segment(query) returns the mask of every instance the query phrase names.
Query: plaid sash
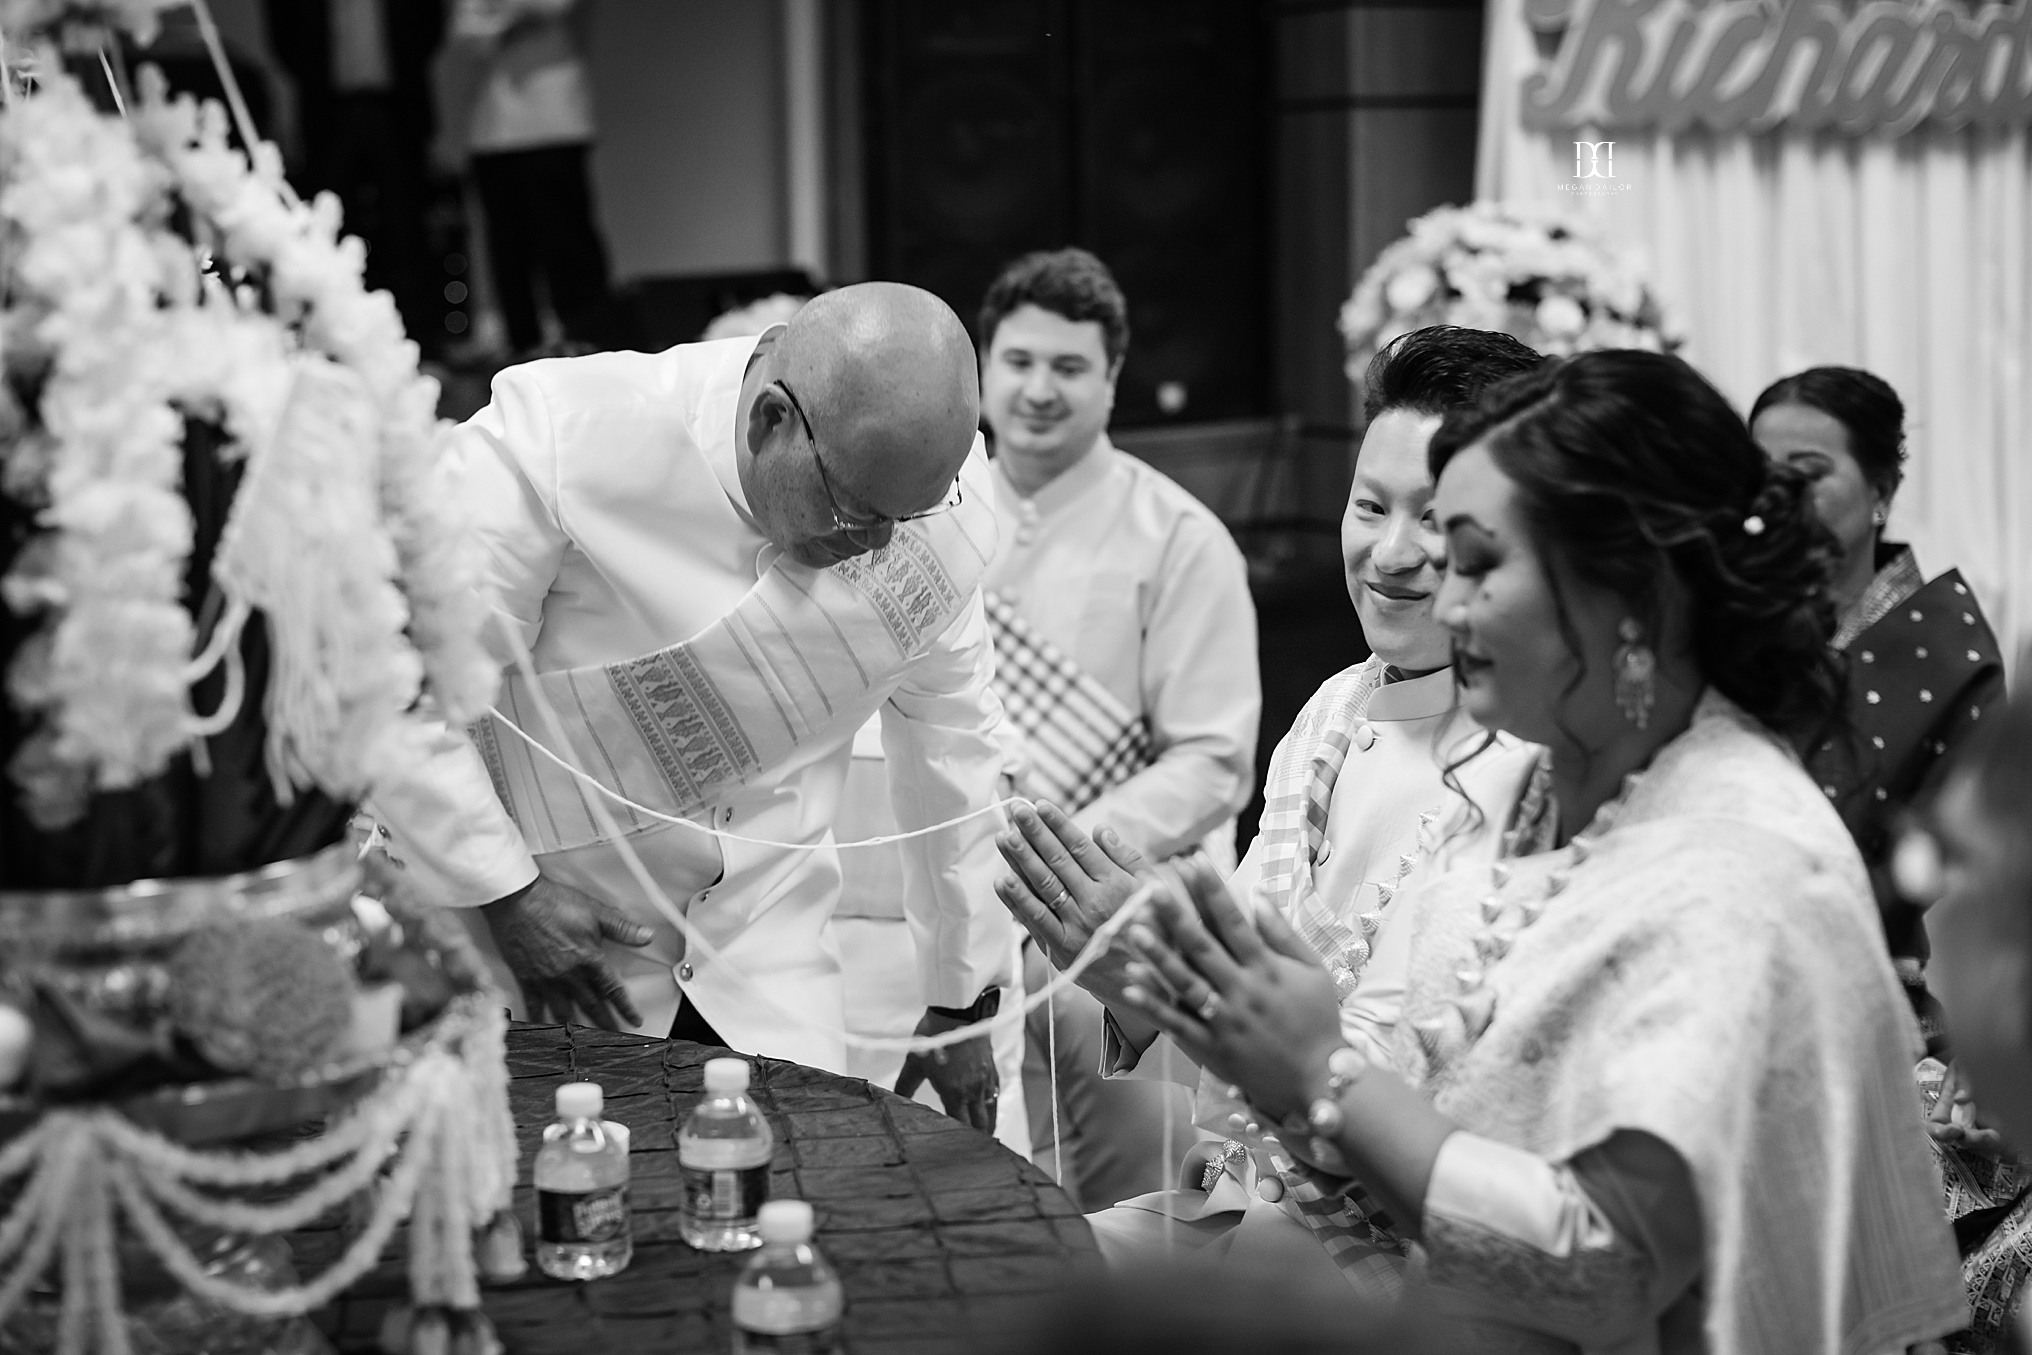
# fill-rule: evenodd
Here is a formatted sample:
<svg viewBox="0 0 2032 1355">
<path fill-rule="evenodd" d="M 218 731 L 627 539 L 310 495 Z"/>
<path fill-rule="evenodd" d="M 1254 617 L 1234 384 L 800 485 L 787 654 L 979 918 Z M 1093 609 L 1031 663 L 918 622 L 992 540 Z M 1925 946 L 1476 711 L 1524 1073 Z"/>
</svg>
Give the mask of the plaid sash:
<svg viewBox="0 0 2032 1355">
<path fill-rule="evenodd" d="M 1123 704 L 1096 679 L 1039 633 L 1000 594 L 984 590 L 983 596 L 996 654 L 994 685 L 1008 717 L 1024 736 L 1028 759 L 1028 790 L 1035 798 L 1048 799 L 1070 813 L 1079 811 L 1156 760 L 1146 719 Z"/>
<path fill-rule="evenodd" d="M 1298 1216 L 1342 1272 L 1343 1277 L 1364 1299 L 1388 1303 L 1400 1297 L 1405 1289 L 1404 1243 L 1393 1234 L 1391 1220 L 1357 1182 L 1324 1176 L 1302 1165 L 1279 1160 L 1277 1170 Z"/>
</svg>

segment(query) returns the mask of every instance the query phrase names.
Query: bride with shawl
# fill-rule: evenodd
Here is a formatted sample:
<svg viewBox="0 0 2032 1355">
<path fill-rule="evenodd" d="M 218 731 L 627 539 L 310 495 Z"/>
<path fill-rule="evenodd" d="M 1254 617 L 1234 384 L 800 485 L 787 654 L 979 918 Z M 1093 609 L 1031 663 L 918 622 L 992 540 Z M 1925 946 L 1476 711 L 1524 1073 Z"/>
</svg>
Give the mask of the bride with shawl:
<svg viewBox="0 0 2032 1355">
<path fill-rule="evenodd" d="M 1478 804 L 1465 802 L 1406 897 L 1415 931 L 1391 1067 L 1369 1062 L 1343 1039 L 1333 981 L 1281 917 L 1248 918 L 1203 865 L 1181 869 L 1191 905 L 1168 893 L 1132 928 L 1131 1005 L 1244 1096 L 1281 1144 L 1414 1244 L 1412 1272 L 1436 1307 L 1503 1350 L 1801 1355 L 1928 1351 L 1966 1317 L 1910 1072 L 1920 1036 L 1882 946 L 1869 884 L 1851 838 L 1782 737 L 1837 719 L 1842 683 L 1830 657 L 1825 538 L 1794 472 L 1770 467 L 1722 396 L 1677 358 L 1620 351 L 1593 353 L 1503 383 L 1448 419 L 1430 445 L 1449 568 L 1436 611 L 1452 634 L 1464 708 L 1480 723 L 1543 747 Z"/>
</svg>

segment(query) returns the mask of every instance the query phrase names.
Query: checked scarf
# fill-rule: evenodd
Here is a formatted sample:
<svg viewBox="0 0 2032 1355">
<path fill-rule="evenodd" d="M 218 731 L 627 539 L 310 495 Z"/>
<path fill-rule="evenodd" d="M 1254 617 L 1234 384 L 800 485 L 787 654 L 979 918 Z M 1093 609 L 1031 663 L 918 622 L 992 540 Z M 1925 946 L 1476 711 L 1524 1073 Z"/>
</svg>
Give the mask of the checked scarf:
<svg viewBox="0 0 2032 1355">
<path fill-rule="evenodd" d="M 998 592 L 982 591 L 996 655 L 994 686 L 1009 719 L 1023 733 L 1027 755 L 1026 788 L 1034 798 L 1049 800 L 1071 814 L 1079 811 L 1156 760 L 1147 721 L 1037 631 Z"/>
</svg>

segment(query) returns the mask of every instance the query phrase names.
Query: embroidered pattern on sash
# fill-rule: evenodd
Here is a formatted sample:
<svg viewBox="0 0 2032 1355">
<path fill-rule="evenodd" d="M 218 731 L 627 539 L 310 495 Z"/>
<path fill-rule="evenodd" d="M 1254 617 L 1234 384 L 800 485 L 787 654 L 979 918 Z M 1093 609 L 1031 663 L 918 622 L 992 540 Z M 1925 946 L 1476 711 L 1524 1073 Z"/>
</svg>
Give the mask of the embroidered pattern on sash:
<svg viewBox="0 0 2032 1355">
<path fill-rule="evenodd" d="M 865 719 L 870 692 L 895 678 L 970 602 L 995 541 L 985 464 L 977 453 L 961 471 L 967 497 L 953 511 L 901 526 L 884 549 L 818 571 L 780 559 L 731 611 L 680 644 L 625 661 L 538 674 L 537 688 L 566 724 L 568 741 L 588 763 L 582 770 L 614 793 L 663 817 L 689 817 L 783 763 L 801 746 Z M 569 771 L 517 738 L 505 738 L 489 718 L 472 731 L 494 786 L 533 853 L 555 852 L 605 840 L 584 788 Z M 559 757 L 547 730 L 525 718 L 538 704 L 522 678 L 506 677 L 498 708 Z M 622 806 L 617 812 L 624 834 L 650 827 L 654 819 Z"/>
<path fill-rule="evenodd" d="M 917 529 L 899 528 L 886 547 L 865 556 L 842 561 L 832 567 L 835 574 L 870 601 L 883 621 L 901 657 L 913 654 L 924 644 L 935 621 L 948 620 L 960 597 L 931 545 Z"/>
<path fill-rule="evenodd" d="M 653 762 L 679 804 L 700 803 L 707 788 L 751 775 L 760 765 L 754 749 L 718 689 L 690 652 L 680 646 L 605 668 L 606 676 L 640 736 L 652 749 Z"/>
<path fill-rule="evenodd" d="M 491 718 L 484 716 L 467 726 L 467 732 L 479 751 L 497 797 L 520 829 L 521 825 L 505 768 L 497 730 Z"/>
</svg>

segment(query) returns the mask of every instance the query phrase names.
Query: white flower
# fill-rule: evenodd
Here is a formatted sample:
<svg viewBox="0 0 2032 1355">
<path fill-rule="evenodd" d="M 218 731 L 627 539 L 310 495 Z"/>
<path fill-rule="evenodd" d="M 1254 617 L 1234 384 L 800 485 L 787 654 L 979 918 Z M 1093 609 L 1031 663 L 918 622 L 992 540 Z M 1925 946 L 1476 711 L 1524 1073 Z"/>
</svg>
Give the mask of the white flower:
<svg viewBox="0 0 2032 1355">
<path fill-rule="evenodd" d="M 1389 280 L 1385 288 L 1385 296 L 1392 310 L 1401 315 L 1414 312 L 1429 301 L 1440 286 L 1440 276 L 1427 264 L 1416 264 L 1402 270 Z"/>
<path fill-rule="evenodd" d="M 1544 298 L 1537 305 L 1534 317 L 1537 327 L 1548 336 L 1557 340 L 1569 340 L 1580 334 L 1587 326 L 1587 314 L 1581 305 L 1572 298 L 1563 294 L 1555 293 Z"/>
<path fill-rule="evenodd" d="M 219 424 L 230 439 L 221 456 L 254 458 L 274 452 L 296 361 L 332 363 L 351 373 L 361 398 L 259 497 L 237 499 L 228 531 L 265 536 L 292 565 L 298 639 L 286 680 L 279 651 L 269 686 L 269 765 L 280 795 L 313 782 L 338 795 L 357 794 L 410 760 L 421 745 L 421 696 L 461 723 L 486 709 L 498 675 L 482 644 L 476 565 L 435 415 L 436 384 L 422 376 L 390 297 L 363 289 L 364 245 L 341 234 L 337 199 L 300 203 L 282 180 L 274 147 L 233 150 L 221 108 L 169 97 L 158 73 L 144 68 L 128 119 L 99 115 L 68 76 L 52 71 L 36 91 L 0 109 L 0 359 L 9 373 L 34 372 L 40 393 L 34 408 L 0 407 L 0 479 L 11 498 L 41 507 L 37 526 L 0 581 L 0 597 L 18 613 L 42 618 L 6 674 L 6 691 L 33 728 L 8 770 L 30 815 L 46 828 L 75 820 L 92 789 L 130 786 L 158 773 L 197 728 L 188 702 L 193 625 L 181 602 L 193 523 L 180 489 L 186 416 Z M 9 36 L 55 12 L 55 0 L 0 0 Z M 142 24 L 170 0 L 98 0 Z M 205 275 L 182 222 L 222 266 Z"/>
</svg>

